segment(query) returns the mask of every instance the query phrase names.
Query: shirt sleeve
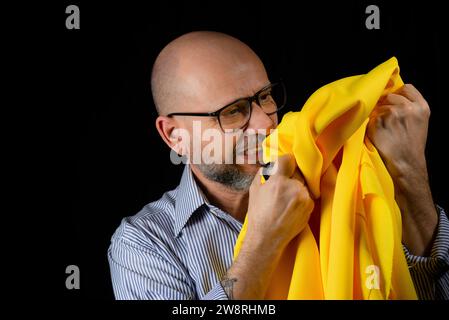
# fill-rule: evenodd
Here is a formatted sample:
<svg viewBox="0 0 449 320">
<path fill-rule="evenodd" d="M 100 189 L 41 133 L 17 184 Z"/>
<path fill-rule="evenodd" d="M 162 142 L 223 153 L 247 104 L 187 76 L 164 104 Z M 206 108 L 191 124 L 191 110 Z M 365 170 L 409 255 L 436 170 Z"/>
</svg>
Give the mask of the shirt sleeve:
<svg viewBox="0 0 449 320">
<path fill-rule="evenodd" d="M 190 280 L 182 268 L 167 260 L 156 252 L 139 246 L 126 240 L 120 239 L 116 239 L 112 241 L 108 251 L 108 257 L 114 294 L 117 300 L 190 300 L 197 299 L 196 291 Z M 228 298 L 221 284 L 217 283 L 201 300 L 224 300 Z"/>
<path fill-rule="evenodd" d="M 439 213 L 439 220 L 437 230 L 437 234 L 431 250 L 430 256 L 427 257 L 412 255 L 405 245 L 403 247 L 409 268 L 419 299 L 428 300 L 449 300 L 449 219 L 443 208 L 437 205 L 436 207 Z"/>
<path fill-rule="evenodd" d="M 212 289 L 212 290 L 208 292 L 205 296 L 200 299 L 202 300 L 229 300 L 229 299 L 224 289 L 220 283 L 217 283 Z"/>
</svg>

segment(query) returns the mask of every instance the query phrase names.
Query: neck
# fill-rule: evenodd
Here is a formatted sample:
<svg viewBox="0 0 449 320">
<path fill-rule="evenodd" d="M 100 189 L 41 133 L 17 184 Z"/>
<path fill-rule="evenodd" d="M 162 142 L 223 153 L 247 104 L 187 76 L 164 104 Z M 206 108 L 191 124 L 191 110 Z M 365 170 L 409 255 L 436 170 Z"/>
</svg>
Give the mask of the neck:
<svg viewBox="0 0 449 320">
<path fill-rule="evenodd" d="M 245 217 L 248 209 L 249 191 L 247 190 L 240 191 L 234 190 L 219 183 L 208 179 L 200 172 L 196 166 L 191 165 L 191 169 L 196 180 L 196 181 L 207 198 L 212 204 L 229 214 L 239 221 L 243 223 Z"/>
</svg>

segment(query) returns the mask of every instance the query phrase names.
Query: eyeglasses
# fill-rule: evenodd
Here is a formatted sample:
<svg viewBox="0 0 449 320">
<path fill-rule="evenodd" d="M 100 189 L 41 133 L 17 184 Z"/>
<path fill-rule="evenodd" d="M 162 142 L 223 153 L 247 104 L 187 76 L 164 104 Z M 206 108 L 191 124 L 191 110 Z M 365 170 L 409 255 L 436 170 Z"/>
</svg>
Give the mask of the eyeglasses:
<svg viewBox="0 0 449 320">
<path fill-rule="evenodd" d="M 252 111 L 252 102 L 255 102 L 269 117 L 282 109 L 286 103 L 286 90 L 282 81 L 281 81 L 267 85 L 251 97 L 241 98 L 236 100 L 214 112 L 208 113 L 171 113 L 167 115 L 168 117 L 175 116 L 189 116 L 212 117 L 217 117 L 220 126 L 223 132 L 234 132 L 247 126 L 251 117 Z"/>
</svg>

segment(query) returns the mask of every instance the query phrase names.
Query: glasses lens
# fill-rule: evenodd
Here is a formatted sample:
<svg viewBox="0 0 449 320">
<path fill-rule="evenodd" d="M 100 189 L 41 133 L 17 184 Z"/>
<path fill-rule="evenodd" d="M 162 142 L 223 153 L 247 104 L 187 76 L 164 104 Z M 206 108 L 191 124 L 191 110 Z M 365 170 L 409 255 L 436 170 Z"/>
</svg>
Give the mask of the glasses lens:
<svg viewBox="0 0 449 320">
<path fill-rule="evenodd" d="M 260 92 L 258 96 L 258 100 L 259 104 L 265 113 L 272 114 L 276 112 L 282 108 L 285 104 L 286 96 L 284 87 L 281 82 L 276 84 L 274 84 Z"/>
<path fill-rule="evenodd" d="M 220 124 L 224 130 L 234 130 L 242 128 L 246 124 L 250 117 L 250 105 L 247 100 L 241 100 L 227 107 L 220 112 Z"/>
</svg>

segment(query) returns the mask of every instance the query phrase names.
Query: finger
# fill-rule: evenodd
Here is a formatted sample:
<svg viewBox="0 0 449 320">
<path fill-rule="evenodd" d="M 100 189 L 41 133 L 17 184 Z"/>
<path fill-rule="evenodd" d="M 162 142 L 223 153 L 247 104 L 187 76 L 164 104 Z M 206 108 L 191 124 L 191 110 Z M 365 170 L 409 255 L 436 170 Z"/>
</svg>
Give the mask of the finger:
<svg viewBox="0 0 449 320">
<path fill-rule="evenodd" d="M 292 178 L 297 180 L 301 182 L 304 186 L 305 182 L 305 179 L 303 175 L 299 169 L 300 168 L 296 168 L 293 173 Z"/>
<path fill-rule="evenodd" d="M 371 134 L 376 132 L 374 131 L 377 129 L 385 128 L 385 124 L 383 115 L 384 115 L 384 113 L 382 114 L 377 114 L 373 116 L 372 117 L 371 116 L 367 126 L 368 128 L 368 133 L 371 137 L 373 135 Z"/>
<path fill-rule="evenodd" d="M 310 198 L 314 199 L 314 198 L 308 187 L 307 183 L 302 173 L 299 168 L 296 168 L 292 176 L 292 179 L 298 182 L 300 188 L 305 188 L 305 189 L 310 197 Z"/>
<path fill-rule="evenodd" d="M 382 105 L 384 106 L 379 106 L 375 112 L 371 115 L 370 116 L 371 120 L 373 118 L 378 118 L 382 119 L 382 126 L 385 127 L 396 121 L 398 121 L 403 124 L 406 125 L 406 116 L 407 112 L 404 108 L 400 107 L 397 105 Z"/>
<path fill-rule="evenodd" d="M 370 118 L 378 117 L 378 116 L 391 113 L 393 109 L 394 110 L 398 110 L 397 105 L 385 104 L 387 105 L 380 105 L 375 108 L 374 108 L 369 117 Z"/>
<path fill-rule="evenodd" d="M 312 202 L 312 206 L 313 205 L 313 201 L 316 200 L 315 198 L 309 189 L 306 183 L 305 183 L 293 178 L 294 177 L 298 174 L 300 175 L 300 171 L 295 171 L 295 172 L 292 178 L 289 182 L 293 184 L 296 187 L 293 189 L 298 189 L 300 190 L 299 194 L 299 198 L 303 200 L 304 201 L 306 200 Z"/>
<path fill-rule="evenodd" d="M 409 99 L 413 102 L 415 106 L 419 107 L 419 109 L 429 115 L 430 115 L 430 108 L 427 102 L 420 92 L 411 84 L 405 84 L 399 91 L 399 93 L 403 95 Z"/>
<path fill-rule="evenodd" d="M 370 114 L 369 117 L 370 120 L 373 120 L 378 117 L 389 112 L 390 108 L 394 107 L 391 105 L 379 105 L 375 107 Z"/>
<path fill-rule="evenodd" d="M 406 106 L 410 104 L 412 102 L 408 98 L 400 94 L 394 93 L 390 93 L 383 99 L 380 105 L 389 105 L 402 106 Z"/>
<path fill-rule="evenodd" d="M 411 84 L 405 84 L 405 85 L 398 89 L 395 93 L 402 95 L 409 99 L 411 101 L 421 103 L 426 103 L 425 99 L 424 98 L 420 92 Z"/>
<path fill-rule="evenodd" d="M 250 189 L 254 189 L 257 188 L 262 185 L 261 179 L 261 175 L 263 174 L 262 168 L 260 168 L 257 173 L 253 179 L 253 180 L 250 186 Z"/>
<path fill-rule="evenodd" d="M 278 158 L 275 165 L 275 169 L 273 173 L 273 175 L 280 175 L 285 176 L 290 178 L 293 174 L 297 166 L 296 167 L 296 162 L 295 158 L 291 155 L 289 153 Z"/>
</svg>

